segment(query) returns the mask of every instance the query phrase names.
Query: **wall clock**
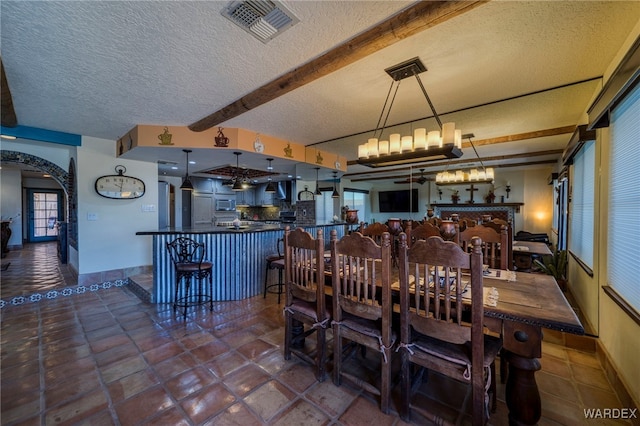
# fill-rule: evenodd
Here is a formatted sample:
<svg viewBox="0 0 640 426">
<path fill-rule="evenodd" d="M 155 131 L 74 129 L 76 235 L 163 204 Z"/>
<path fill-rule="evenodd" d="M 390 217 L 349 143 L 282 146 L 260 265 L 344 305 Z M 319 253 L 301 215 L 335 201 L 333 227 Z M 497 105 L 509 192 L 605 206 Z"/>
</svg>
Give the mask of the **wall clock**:
<svg viewBox="0 0 640 426">
<path fill-rule="evenodd" d="M 126 168 L 121 165 L 115 166 L 116 175 L 107 175 L 99 177 L 95 183 L 95 189 L 98 194 L 106 198 L 119 199 L 133 199 L 142 197 L 145 192 L 145 184 L 141 179 L 134 177 L 124 175 Z"/>
<path fill-rule="evenodd" d="M 311 201 L 315 199 L 314 194 L 313 192 L 309 191 L 307 186 L 305 186 L 305 190 L 298 193 L 298 200 L 301 201 Z"/>
</svg>

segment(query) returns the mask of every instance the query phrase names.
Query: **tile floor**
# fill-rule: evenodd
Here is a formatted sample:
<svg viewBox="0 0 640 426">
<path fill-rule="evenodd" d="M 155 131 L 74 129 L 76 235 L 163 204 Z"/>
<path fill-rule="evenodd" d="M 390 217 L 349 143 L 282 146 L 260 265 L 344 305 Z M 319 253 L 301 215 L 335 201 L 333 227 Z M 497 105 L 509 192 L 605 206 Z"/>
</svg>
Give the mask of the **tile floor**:
<svg viewBox="0 0 640 426">
<path fill-rule="evenodd" d="M 120 425 L 152 424 L 159 425 L 403 425 L 395 411 L 388 416 L 381 413 L 374 398 L 346 385 L 335 387 L 330 380 L 320 383 L 315 381 L 311 367 L 295 360 L 285 361 L 282 355 L 283 326 L 282 305 L 277 305 L 277 295 L 215 304 L 213 313 L 205 309 L 191 311 L 185 320 L 168 306 L 145 304 L 124 285 L 17 305 L 5 304 L 1 311 L 1 425 L 51 425 L 55 424 Z M 594 354 L 543 342 L 542 370 L 535 375 L 541 392 L 543 412 L 540 425 L 585 425 L 584 408 L 622 408 Z M 16 294 L 19 286 L 24 294 L 77 284 L 54 263 L 32 258 L 52 253 L 39 245 L 28 245 L 18 253 L 11 253 L 3 262 L 12 261 L 9 269 L 1 274 L 1 295 L 3 300 Z M 458 383 L 434 375 L 420 390 L 418 398 L 446 418 L 461 406 L 465 390 Z M 498 385 L 498 409 L 489 421 L 492 425 L 507 425 L 507 409 L 504 403 L 504 385 Z M 414 418 L 412 424 L 431 424 L 424 419 Z M 369 368 L 368 362 L 360 362 L 359 368 Z M 399 402 L 394 388 L 394 406 Z M 596 424 L 615 424 L 601 420 Z"/>
</svg>

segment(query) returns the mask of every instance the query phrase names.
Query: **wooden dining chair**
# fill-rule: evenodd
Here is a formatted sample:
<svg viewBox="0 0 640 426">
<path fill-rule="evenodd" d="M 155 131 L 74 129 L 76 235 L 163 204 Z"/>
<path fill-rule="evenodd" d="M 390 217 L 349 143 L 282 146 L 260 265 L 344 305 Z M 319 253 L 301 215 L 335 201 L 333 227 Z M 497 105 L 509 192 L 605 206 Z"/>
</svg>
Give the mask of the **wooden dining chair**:
<svg viewBox="0 0 640 426">
<path fill-rule="evenodd" d="M 513 243 L 514 239 L 512 222 L 497 218 L 493 218 L 491 221 L 483 222 L 483 226 L 489 227 L 493 229 L 499 233 L 502 231 L 502 226 L 507 226 L 507 231 L 508 245 L 507 254 L 508 268 L 505 269 L 513 270 Z"/>
<path fill-rule="evenodd" d="M 326 376 L 326 361 L 327 355 L 326 330 L 330 323 L 330 315 L 325 302 L 324 241 L 322 229 L 318 227 L 316 238 L 301 228 L 297 228 L 293 231 L 287 226 L 284 233 L 285 288 L 286 298 L 284 311 L 285 315 L 285 327 L 284 358 L 289 360 L 292 353 L 301 359 L 315 366 L 315 375 L 318 381 L 323 382 Z M 316 343 L 313 351 L 305 347 L 304 340 L 315 332 L 316 337 Z"/>
<path fill-rule="evenodd" d="M 418 240 L 425 239 L 432 236 L 441 236 L 439 228 L 435 226 L 428 222 L 427 222 L 420 225 L 415 228 L 411 228 L 410 232 L 405 232 L 407 235 L 407 242 L 410 247 L 414 242 Z"/>
<path fill-rule="evenodd" d="M 382 241 L 382 237 L 384 233 L 390 233 L 389 227 L 385 224 L 381 222 L 376 222 L 365 227 L 362 232 L 362 235 L 371 237 L 378 245 Z"/>
<path fill-rule="evenodd" d="M 339 387 L 343 379 L 367 391 L 380 396 L 380 408 L 383 413 L 388 413 L 390 406 L 392 348 L 396 339 L 392 331 L 391 268 L 391 239 L 389 233 L 383 233 L 380 246 L 371 238 L 355 232 L 338 240 L 334 229 L 331 233 L 331 259 L 333 315 L 333 381 Z M 380 353 L 380 370 L 373 373 L 381 375 L 378 383 L 378 377 L 362 377 L 353 371 L 344 368 L 346 359 L 358 352 L 358 344 Z M 343 353 L 343 340 L 348 340 L 355 344 L 347 354 Z"/>
<path fill-rule="evenodd" d="M 500 338 L 486 335 L 484 329 L 482 241 L 475 236 L 471 242 L 471 253 L 467 253 L 455 242 L 445 241 L 440 237 L 432 237 L 415 242 L 409 249 L 405 234 L 400 235 L 400 312 L 401 333 L 399 346 L 402 350 L 401 391 L 401 417 L 406 421 L 410 420 L 412 408 L 434 421 L 438 420 L 433 414 L 426 412 L 421 404 L 412 405 L 412 384 L 418 382 L 411 375 L 412 365 L 418 366 L 416 377 L 421 378 L 425 368 L 471 385 L 472 425 L 483 425 L 489 417 L 489 389 L 495 394 L 494 376 L 496 358 L 502 343 Z"/>
<path fill-rule="evenodd" d="M 464 251 L 471 252 L 471 240 L 477 236 L 482 240 L 482 246 L 483 262 L 491 268 L 507 270 L 509 269 L 508 255 L 509 251 L 509 241 L 506 226 L 502 226 L 500 233 L 491 228 L 481 225 L 477 225 L 459 232 L 459 243 Z"/>
</svg>

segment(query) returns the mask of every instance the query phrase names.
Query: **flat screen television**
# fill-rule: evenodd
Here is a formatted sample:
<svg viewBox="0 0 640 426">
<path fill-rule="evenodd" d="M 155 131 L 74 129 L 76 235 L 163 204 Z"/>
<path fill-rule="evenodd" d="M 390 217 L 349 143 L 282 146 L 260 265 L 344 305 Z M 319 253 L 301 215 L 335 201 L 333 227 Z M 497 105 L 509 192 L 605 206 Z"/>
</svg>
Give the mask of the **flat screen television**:
<svg viewBox="0 0 640 426">
<path fill-rule="evenodd" d="M 410 190 L 384 191 L 378 192 L 379 208 L 379 212 L 383 213 L 386 212 L 419 212 L 418 199 L 418 189 L 414 189 Z"/>
</svg>

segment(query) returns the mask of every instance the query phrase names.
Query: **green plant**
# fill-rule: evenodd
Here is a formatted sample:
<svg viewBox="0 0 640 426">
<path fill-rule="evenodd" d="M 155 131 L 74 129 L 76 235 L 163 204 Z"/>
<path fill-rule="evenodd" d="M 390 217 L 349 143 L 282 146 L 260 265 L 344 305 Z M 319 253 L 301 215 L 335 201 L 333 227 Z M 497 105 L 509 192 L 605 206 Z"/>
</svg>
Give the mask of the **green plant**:
<svg viewBox="0 0 640 426">
<path fill-rule="evenodd" d="M 567 250 L 560 250 L 556 249 L 551 257 L 547 257 L 543 262 L 538 259 L 534 259 L 534 263 L 544 272 L 549 275 L 551 275 L 557 280 L 564 280 L 566 271 L 567 261 Z"/>
</svg>

